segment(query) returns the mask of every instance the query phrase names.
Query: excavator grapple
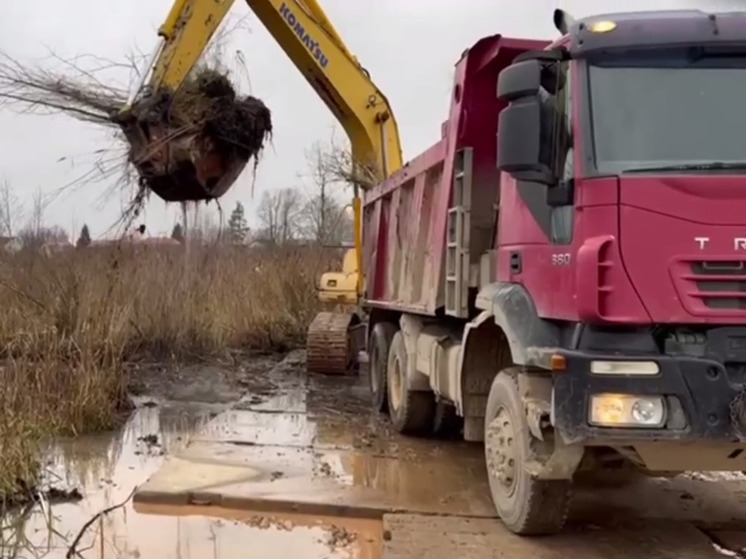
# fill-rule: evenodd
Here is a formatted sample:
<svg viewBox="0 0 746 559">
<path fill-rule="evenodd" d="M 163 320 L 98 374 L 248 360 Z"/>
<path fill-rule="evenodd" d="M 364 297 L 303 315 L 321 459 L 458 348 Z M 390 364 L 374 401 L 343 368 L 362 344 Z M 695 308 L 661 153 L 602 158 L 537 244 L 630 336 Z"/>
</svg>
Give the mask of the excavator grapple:
<svg viewBox="0 0 746 559">
<path fill-rule="evenodd" d="M 234 156 L 220 151 L 210 137 L 193 133 L 174 135 L 169 133 L 169 127 L 162 123 L 142 121 L 133 116 L 121 122 L 121 127 L 131 147 L 129 157 L 140 177 L 140 183 L 166 202 L 196 201 L 215 199 L 219 198 L 227 192 L 247 165 L 247 159 Z"/>
</svg>

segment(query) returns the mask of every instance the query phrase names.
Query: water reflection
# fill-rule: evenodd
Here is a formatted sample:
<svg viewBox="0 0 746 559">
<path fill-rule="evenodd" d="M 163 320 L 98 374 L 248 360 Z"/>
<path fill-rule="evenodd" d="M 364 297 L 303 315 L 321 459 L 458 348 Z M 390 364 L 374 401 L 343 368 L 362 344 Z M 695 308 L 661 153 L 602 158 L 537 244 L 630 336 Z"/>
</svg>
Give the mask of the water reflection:
<svg viewBox="0 0 746 559">
<path fill-rule="evenodd" d="M 119 431 L 61 441 L 48 450 L 47 465 L 49 479 L 59 486 L 80 488 L 84 495 L 83 501 L 49 506 L 45 503 L 4 518 L 3 523 L 0 558 L 63 558 L 84 524 L 104 509 L 126 501 L 135 487 L 141 484 L 161 467 L 165 455 L 177 453 L 195 439 L 216 434 L 216 430 L 231 429 L 230 422 L 211 422 L 223 408 L 207 405 L 165 403 L 148 406 L 141 405 Z M 361 532 L 350 540 L 334 541 L 340 530 L 322 520 L 285 517 L 277 519 L 253 515 L 248 511 L 236 512 L 194 508 L 148 510 L 147 506 L 135 508 L 130 502 L 93 522 L 82 537 L 77 549 L 84 558 L 216 558 L 220 559 L 294 557 L 311 559 L 353 557 L 376 557 L 380 546 L 380 523 L 350 528 Z M 249 429 L 261 430 L 264 423 L 249 411 Z"/>
<path fill-rule="evenodd" d="M 86 521 L 102 510 L 127 499 L 134 487 L 142 483 L 161 466 L 164 454 L 173 452 L 185 446 L 196 431 L 220 410 L 212 405 L 166 404 L 160 405 L 143 405 L 137 409 L 121 429 L 106 433 L 60 441 L 48 450 L 46 463 L 48 482 L 58 487 L 79 487 L 85 498 L 78 503 L 67 503 L 49 506 L 44 502 L 29 510 L 18 511 L 4 520 L 1 557 L 64 557 L 68 548 Z M 83 557 L 138 557 L 142 535 L 156 536 L 149 530 L 151 526 L 149 519 L 133 512 L 130 503 L 93 524 L 82 539 L 79 549 L 86 549 Z M 14 546 L 21 547 L 15 554 L 10 554 Z M 167 556 L 160 553 L 152 556 L 161 557 Z"/>
<path fill-rule="evenodd" d="M 281 514 L 269 516 L 249 511 L 235 511 L 211 507 L 207 509 L 197 507 L 183 508 L 138 505 L 138 510 L 152 514 L 174 516 L 178 533 L 170 533 L 169 537 L 179 542 L 178 554 L 157 556 L 162 557 L 197 558 L 216 557 L 220 559 L 273 559 L 277 558 L 322 559 L 379 559 L 382 539 L 382 526 L 380 521 L 371 520 L 312 517 L 295 514 Z"/>
<path fill-rule="evenodd" d="M 185 453 L 211 461 L 229 463 L 234 455 L 278 475 L 252 485 L 254 491 L 266 491 L 286 498 L 288 493 L 302 497 L 298 482 L 311 501 L 325 498 L 313 492 L 318 477 L 335 479 L 337 488 L 363 489 L 371 502 L 385 507 L 412 501 L 415 509 L 442 509 L 435 487 L 445 483 L 432 461 L 440 458 L 441 445 L 393 436 L 377 414 L 371 412 L 361 379 L 311 377 L 276 368 L 235 405 L 211 405 L 140 400 L 138 409 L 119 431 L 59 442 L 46 453 L 49 477 L 58 486 L 80 488 L 85 497 L 81 502 L 39 507 L 27 514 L 11 518 L 15 542 L 25 551 L 15 557 L 63 557 L 84 524 L 102 510 L 126 501 L 135 487 L 142 484 L 161 468 L 165 456 Z M 235 512 L 190 508 L 154 511 L 128 503 L 98 520 L 87 529 L 78 547 L 84 557 L 228 558 L 237 557 L 376 557 L 380 548 L 380 522 L 371 520 L 369 525 L 346 528 L 356 536 L 349 540 L 338 524 L 347 520 L 303 519 L 286 514 L 275 520 L 245 511 Z M 459 460 L 448 473 L 468 486 L 472 476 L 459 476 L 471 465 Z M 449 484 L 450 493 L 468 503 L 470 493 L 460 484 Z M 14 557 L 6 551 L 12 542 L 7 541 L 0 557 Z M 198 443 L 186 451 L 189 442 Z"/>
</svg>

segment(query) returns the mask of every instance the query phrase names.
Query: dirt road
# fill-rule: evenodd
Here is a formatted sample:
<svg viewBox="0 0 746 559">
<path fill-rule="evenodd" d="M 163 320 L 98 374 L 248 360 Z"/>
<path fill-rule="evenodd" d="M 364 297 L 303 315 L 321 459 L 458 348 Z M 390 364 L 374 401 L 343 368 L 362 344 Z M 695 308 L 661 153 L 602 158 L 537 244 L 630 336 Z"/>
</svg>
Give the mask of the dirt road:
<svg viewBox="0 0 746 559">
<path fill-rule="evenodd" d="M 235 366 L 219 369 L 194 368 L 140 387 L 147 393 L 138 399 L 141 406 L 121 434 L 65 444 L 53 452 L 55 470 L 83 485 L 86 500 L 78 504 L 57 506 L 56 547 L 61 552 L 87 519 L 101 509 L 126 498 L 135 484 L 140 484 L 132 502 L 106 517 L 108 522 L 84 537 L 90 547 L 84 557 L 118 556 L 147 557 L 271 557 L 450 558 L 524 558 L 714 558 L 737 555 L 746 545 L 746 477 L 690 474 L 673 479 L 645 479 L 625 488 L 576 491 L 567 532 L 558 537 L 530 540 L 513 537 L 495 520 L 487 489 L 481 447 L 465 443 L 407 439 L 392 433 L 383 419 L 371 413 L 363 380 L 305 376 L 301 354 L 293 354 L 267 372 L 258 366 L 235 375 Z M 26 523 L 25 533 L 36 539 L 49 532 L 44 521 L 37 517 Z M 244 396 L 231 402 L 231 390 Z"/>
</svg>

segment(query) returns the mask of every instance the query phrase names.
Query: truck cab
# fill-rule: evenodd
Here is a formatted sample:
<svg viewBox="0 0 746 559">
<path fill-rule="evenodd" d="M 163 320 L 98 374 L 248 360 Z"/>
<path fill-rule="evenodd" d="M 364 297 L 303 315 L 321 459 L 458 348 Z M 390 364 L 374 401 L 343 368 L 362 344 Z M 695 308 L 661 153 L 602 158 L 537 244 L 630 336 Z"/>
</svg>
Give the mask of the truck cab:
<svg viewBox="0 0 746 559">
<path fill-rule="evenodd" d="M 564 37 L 547 49 L 522 53 L 498 75 L 498 100 L 509 103 L 499 116 L 497 164 L 501 174 L 495 282 L 479 290 L 476 306 L 494 315 L 512 350 L 511 367 L 496 377 L 487 402 L 485 437 L 491 486 L 499 513 L 514 527 L 542 526 L 542 513 L 530 511 L 527 502 L 545 486 L 561 502 L 570 476 L 584 461 L 576 449 L 611 449 L 630 462 L 652 472 L 695 470 L 746 470 L 746 162 L 744 97 L 746 93 L 746 13 L 708 14 L 694 10 L 603 15 L 575 22 L 559 10 L 554 18 Z M 518 436 L 519 425 L 528 425 L 532 434 L 517 453 L 504 441 Z M 526 460 L 537 453 L 545 457 L 526 472 Z M 523 462 L 523 473 L 506 466 Z M 511 410 L 528 418 L 508 419 Z"/>
</svg>

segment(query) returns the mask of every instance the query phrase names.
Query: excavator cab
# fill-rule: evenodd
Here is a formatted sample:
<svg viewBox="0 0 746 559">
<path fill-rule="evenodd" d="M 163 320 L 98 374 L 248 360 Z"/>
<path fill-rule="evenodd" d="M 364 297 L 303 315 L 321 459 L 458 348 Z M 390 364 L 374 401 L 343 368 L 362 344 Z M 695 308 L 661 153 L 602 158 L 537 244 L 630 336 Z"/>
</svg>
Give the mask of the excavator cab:
<svg viewBox="0 0 746 559">
<path fill-rule="evenodd" d="M 322 275 L 320 281 L 319 298 L 321 302 L 326 303 L 353 306 L 357 304 L 358 292 L 358 272 L 357 255 L 354 249 L 350 249 L 345 252 L 342 263 L 342 271 L 337 271 L 327 272 Z"/>
</svg>

